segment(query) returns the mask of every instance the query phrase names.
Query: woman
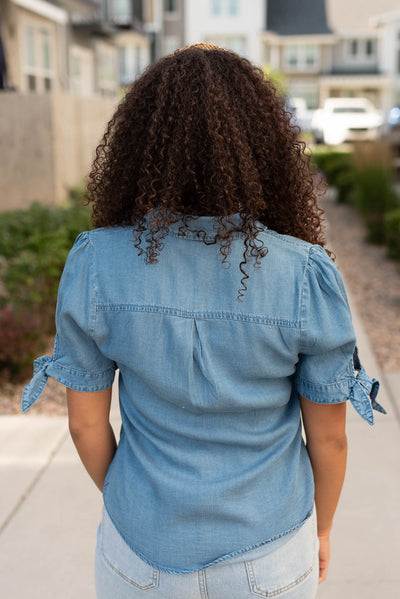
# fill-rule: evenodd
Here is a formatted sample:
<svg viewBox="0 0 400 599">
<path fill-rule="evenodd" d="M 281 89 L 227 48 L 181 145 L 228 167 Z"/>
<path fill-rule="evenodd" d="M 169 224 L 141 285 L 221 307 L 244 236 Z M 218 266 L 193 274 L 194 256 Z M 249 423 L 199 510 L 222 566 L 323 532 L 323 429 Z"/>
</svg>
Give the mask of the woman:
<svg viewBox="0 0 400 599">
<path fill-rule="evenodd" d="M 347 398 L 364 418 L 373 423 L 372 408 L 383 410 L 375 400 L 379 383 L 368 377 L 358 361 L 351 317 L 342 281 L 327 252 L 308 159 L 283 100 L 259 69 L 243 58 L 215 46 L 201 44 L 181 49 L 150 66 L 129 90 L 109 124 L 90 172 L 87 198 L 93 205 L 93 231 L 79 235 L 66 263 L 60 285 L 56 317 L 57 332 L 53 357 L 41 357 L 35 364 L 36 375 L 23 394 L 23 412 L 36 400 L 50 375 L 66 385 L 70 432 L 83 463 L 105 499 L 96 552 L 96 588 L 99 599 L 141 597 L 218 599 L 275 596 L 312 599 L 318 583 L 326 577 L 329 560 L 329 535 L 345 472 L 346 453 L 345 416 Z M 118 367 L 122 426 L 118 448 L 109 421 L 112 381 Z M 302 441 L 301 414 L 308 444 Z"/>
</svg>

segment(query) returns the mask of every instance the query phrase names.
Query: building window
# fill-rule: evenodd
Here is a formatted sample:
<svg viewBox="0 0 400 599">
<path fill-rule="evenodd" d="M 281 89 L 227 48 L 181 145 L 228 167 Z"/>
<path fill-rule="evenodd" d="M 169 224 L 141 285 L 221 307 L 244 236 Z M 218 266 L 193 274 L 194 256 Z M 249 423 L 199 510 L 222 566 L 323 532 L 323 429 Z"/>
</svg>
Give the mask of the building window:
<svg viewBox="0 0 400 599">
<path fill-rule="evenodd" d="M 308 71 L 309 70 L 314 70 L 316 66 L 318 57 L 317 54 L 317 47 L 312 45 L 307 45 L 305 48 L 305 63 Z"/>
<path fill-rule="evenodd" d="M 125 47 L 120 47 L 118 48 L 119 70 L 119 81 L 121 85 L 125 85 L 128 81 L 127 56 L 127 52 Z"/>
<path fill-rule="evenodd" d="M 347 46 L 347 52 L 345 58 L 349 62 L 354 64 L 365 63 L 370 63 L 375 61 L 376 57 L 376 43 L 374 39 L 354 39 L 348 41 Z"/>
<path fill-rule="evenodd" d="M 319 67 L 319 50 L 317 45 L 288 45 L 285 49 L 285 66 L 288 71 L 316 71 Z"/>
<path fill-rule="evenodd" d="M 367 56 L 371 56 L 375 53 L 374 44 L 374 40 L 369 39 L 367 40 L 366 41 L 366 52 Z"/>
<path fill-rule="evenodd" d="M 94 81 L 95 77 L 94 72 L 94 54 L 92 50 L 78 46 L 71 45 L 70 50 L 70 91 L 74 94 L 87 97 L 94 94 Z"/>
<path fill-rule="evenodd" d="M 33 75 L 29 75 L 27 76 L 28 82 L 28 87 L 29 91 L 36 91 L 36 77 Z"/>
<path fill-rule="evenodd" d="M 31 67 L 35 67 L 36 62 L 35 57 L 35 32 L 33 24 L 27 23 L 25 27 L 25 66 Z"/>
<path fill-rule="evenodd" d="M 239 10 L 239 4 L 238 0 L 228 0 L 228 13 L 233 16 L 239 15 L 238 14 Z"/>
<path fill-rule="evenodd" d="M 133 15 L 132 14 L 132 4 L 131 0 L 113 0 L 112 7 L 112 17 L 114 22 L 122 24 L 129 24 L 132 20 Z"/>
<path fill-rule="evenodd" d="M 52 81 L 55 76 L 53 64 L 54 64 L 54 50 L 53 33 L 51 29 L 26 20 L 23 24 L 23 40 L 24 50 L 23 54 L 24 60 L 22 68 L 25 78 L 25 85 L 28 90 L 34 92 L 47 92 L 52 90 Z"/>
<path fill-rule="evenodd" d="M 221 0 L 211 0 L 211 11 L 214 16 L 222 15 L 221 14 L 221 8 L 222 8 L 221 4 Z"/>
<path fill-rule="evenodd" d="M 135 46 L 129 47 L 118 47 L 119 61 L 119 81 L 120 85 L 128 85 L 134 82 L 136 78 L 142 71 L 143 48 L 139 45 Z"/>
<path fill-rule="evenodd" d="M 42 42 L 42 65 L 43 69 L 49 71 L 51 68 L 51 58 L 50 37 L 49 30 L 43 29 L 41 30 Z"/>
<path fill-rule="evenodd" d="M 211 14 L 214 16 L 226 15 L 231 16 L 237 16 L 239 13 L 239 0 L 211 0 Z"/>
<path fill-rule="evenodd" d="M 110 96 L 115 95 L 117 82 L 117 73 L 116 56 L 113 48 L 102 47 L 98 49 L 97 56 L 97 87 L 102 94 Z"/>
<path fill-rule="evenodd" d="M 294 69 L 292 70 L 297 69 L 298 61 L 298 47 L 296 46 L 291 45 L 286 48 L 286 63 L 289 68 Z"/>
<path fill-rule="evenodd" d="M 168 13 L 172 13 L 177 11 L 176 2 L 176 0 L 165 0 L 164 4 L 165 6 L 165 11 Z"/>
</svg>

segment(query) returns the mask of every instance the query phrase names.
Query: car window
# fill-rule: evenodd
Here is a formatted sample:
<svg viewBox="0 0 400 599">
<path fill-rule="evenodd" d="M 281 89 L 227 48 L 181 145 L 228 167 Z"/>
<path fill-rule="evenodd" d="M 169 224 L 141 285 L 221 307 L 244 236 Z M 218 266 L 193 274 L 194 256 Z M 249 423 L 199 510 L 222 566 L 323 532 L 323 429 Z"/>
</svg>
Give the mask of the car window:
<svg viewBox="0 0 400 599">
<path fill-rule="evenodd" d="M 368 111 L 363 107 L 334 107 L 333 110 L 334 113 L 365 113 Z"/>
</svg>

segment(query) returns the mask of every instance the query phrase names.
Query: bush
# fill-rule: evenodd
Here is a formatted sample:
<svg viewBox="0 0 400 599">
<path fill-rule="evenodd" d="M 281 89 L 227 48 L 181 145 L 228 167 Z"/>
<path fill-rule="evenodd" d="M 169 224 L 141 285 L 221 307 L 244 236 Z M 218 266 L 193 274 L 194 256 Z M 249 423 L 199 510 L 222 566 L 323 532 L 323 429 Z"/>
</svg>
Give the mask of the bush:
<svg viewBox="0 0 400 599">
<path fill-rule="evenodd" d="M 364 217 L 368 231 L 368 240 L 373 243 L 385 243 L 385 213 L 390 211 L 398 207 L 398 199 L 394 190 L 393 179 L 390 171 L 384 165 L 378 164 L 365 166 L 356 170 L 355 181 L 355 187 L 351 197 L 355 206 Z"/>
<path fill-rule="evenodd" d="M 10 381 L 22 380 L 32 375 L 32 364 L 34 359 L 45 350 L 48 341 L 42 332 L 43 315 L 34 310 L 14 312 L 11 307 L 7 306 L 0 310 L 0 383 Z"/>
<path fill-rule="evenodd" d="M 4 258 L 0 273 L 6 297 L 0 298 L 0 306 L 11 303 L 14 308 L 27 306 L 31 304 L 41 304 L 46 305 L 55 301 L 59 279 L 67 256 L 78 233 L 91 227 L 88 209 L 80 207 L 61 208 L 44 206 L 34 203 L 29 209 L 10 212 L 1 215 L 0 224 L 0 255 Z"/>
<path fill-rule="evenodd" d="M 385 240 L 388 250 L 388 257 L 393 258 L 400 261 L 400 208 L 399 208 L 386 214 L 384 220 L 385 236 Z"/>
<path fill-rule="evenodd" d="M 45 206 L 36 203 L 26 210 L 18 210 L 1 214 L 0 221 L 0 380 L 7 376 L 12 380 L 22 379 L 32 372 L 32 361 L 47 345 L 49 335 L 54 333 L 54 314 L 59 280 L 68 254 L 76 237 L 81 231 L 90 229 L 90 210 L 79 205 L 79 198 L 83 191 L 75 190 L 75 195 L 66 207 Z"/>
<path fill-rule="evenodd" d="M 352 189 L 354 185 L 354 177 L 355 173 L 352 153 L 346 152 L 328 151 L 313 153 L 313 161 L 324 175 L 328 185 L 338 188 L 338 202 L 347 202 Z"/>
</svg>

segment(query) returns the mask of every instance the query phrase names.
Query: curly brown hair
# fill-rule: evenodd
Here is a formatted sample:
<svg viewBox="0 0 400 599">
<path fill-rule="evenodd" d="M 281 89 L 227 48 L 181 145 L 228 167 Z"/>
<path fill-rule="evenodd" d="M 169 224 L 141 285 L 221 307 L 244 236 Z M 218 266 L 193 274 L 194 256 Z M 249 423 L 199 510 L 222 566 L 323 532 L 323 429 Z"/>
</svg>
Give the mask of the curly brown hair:
<svg viewBox="0 0 400 599">
<path fill-rule="evenodd" d="M 140 254 L 145 253 L 145 262 L 156 262 L 170 225 L 183 217 L 182 232 L 189 228 L 189 221 L 199 216 L 215 216 L 218 226 L 214 243 L 219 242 L 223 261 L 228 259 L 232 234 L 239 230 L 245 235 L 243 259 L 239 266 L 243 276 L 239 299 L 246 288 L 246 264 L 253 256 L 255 267 L 268 250 L 257 240 L 257 221 L 279 233 L 291 235 L 325 247 L 322 211 L 317 205 L 315 184 L 305 143 L 298 140 L 299 130 L 285 104 L 285 99 L 260 69 L 243 57 L 214 45 L 196 44 L 176 51 L 148 67 L 129 89 L 115 112 L 97 149 L 89 177 L 85 198 L 92 206 L 93 227 L 131 225 L 135 235 L 135 244 Z M 234 228 L 228 216 L 239 212 L 242 219 L 241 229 Z M 197 233 L 207 243 L 204 230 Z M 141 236 L 146 230 L 144 245 Z"/>
</svg>

